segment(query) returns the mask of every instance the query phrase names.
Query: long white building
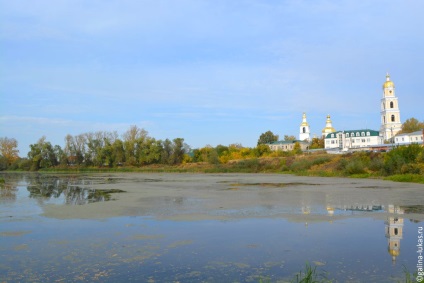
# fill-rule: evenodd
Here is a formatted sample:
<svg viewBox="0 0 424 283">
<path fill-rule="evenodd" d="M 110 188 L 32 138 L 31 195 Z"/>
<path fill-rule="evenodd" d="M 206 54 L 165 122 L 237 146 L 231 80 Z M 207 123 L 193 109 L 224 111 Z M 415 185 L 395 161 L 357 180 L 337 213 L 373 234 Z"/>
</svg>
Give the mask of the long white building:
<svg viewBox="0 0 424 283">
<path fill-rule="evenodd" d="M 360 130 L 353 130 L 339 131 L 332 133 L 327 134 L 325 137 L 325 149 L 338 149 L 342 151 L 347 151 L 353 149 L 369 148 L 370 147 L 379 145 L 383 143 L 383 137 L 381 137 L 378 131 L 367 129 L 362 129 Z"/>
</svg>

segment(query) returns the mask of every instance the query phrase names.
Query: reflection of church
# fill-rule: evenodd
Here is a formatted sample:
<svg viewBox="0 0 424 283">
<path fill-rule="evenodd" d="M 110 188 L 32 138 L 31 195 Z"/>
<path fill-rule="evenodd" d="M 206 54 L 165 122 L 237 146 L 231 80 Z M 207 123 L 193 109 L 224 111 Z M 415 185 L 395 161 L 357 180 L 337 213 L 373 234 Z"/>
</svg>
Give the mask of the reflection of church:
<svg viewBox="0 0 424 283">
<path fill-rule="evenodd" d="M 344 213 L 349 212 L 353 213 L 358 212 L 374 212 L 385 211 L 390 214 L 385 222 L 385 236 L 388 241 L 387 246 L 388 252 L 392 258 L 392 262 L 395 263 L 397 258 L 400 254 L 400 244 L 403 237 L 403 233 L 404 221 L 403 217 L 399 217 L 399 215 L 403 215 L 404 211 L 401 207 L 390 204 L 385 207 L 384 205 L 368 204 L 351 204 L 341 203 L 329 195 L 325 195 L 325 200 L 324 202 L 326 213 L 331 219 L 340 213 Z M 325 212 L 319 208 L 311 209 L 312 202 L 304 197 L 301 199 L 301 210 L 302 214 L 307 215 L 318 213 L 319 214 Z M 309 225 L 306 221 L 305 226 Z"/>
<path fill-rule="evenodd" d="M 387 221 L 385 221 L 385 235 L 388 240 L 388 251 L 392 258 L 393 264 L 396 260 L 396 258 L 400 253 L 400 241 L 403 236 L 403 229 L 404 223 L 402 217 L 398 217 L 398 214 L 403 214 L 403 210 L 400 207 L 392 205 L 388 205 L 388 212 L 396 215 L 388 217 Z"/>
</svg>

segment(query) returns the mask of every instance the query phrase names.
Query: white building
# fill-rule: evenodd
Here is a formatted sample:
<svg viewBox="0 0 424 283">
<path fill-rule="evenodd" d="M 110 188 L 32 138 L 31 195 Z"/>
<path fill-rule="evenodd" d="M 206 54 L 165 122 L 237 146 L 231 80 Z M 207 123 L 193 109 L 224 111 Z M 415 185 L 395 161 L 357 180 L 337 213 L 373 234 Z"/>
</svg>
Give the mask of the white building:
<svg viewBox="0 0 424 283">
<path fill-rule="evenodd" d="M 332 133 L 330 133 L 325 136 L 325 149 L 338 149 L 342 151 L 346 151 L 352 149 L 363 149 L 379 145 L 383 143 L 382 137 L 380 136 L 378 131 L 367 129 L 361 130 L 355 130 L 339 131 Z"/>
<path fill-rule="evenodd" d="M 410 133 L 400 134 L 396 135 L 394 139 L 394 142 L 395 144 L 404 145 L 415 143 L 421 144 L 423 143 L 424 129 L 422 130 Z"/>
</svg>

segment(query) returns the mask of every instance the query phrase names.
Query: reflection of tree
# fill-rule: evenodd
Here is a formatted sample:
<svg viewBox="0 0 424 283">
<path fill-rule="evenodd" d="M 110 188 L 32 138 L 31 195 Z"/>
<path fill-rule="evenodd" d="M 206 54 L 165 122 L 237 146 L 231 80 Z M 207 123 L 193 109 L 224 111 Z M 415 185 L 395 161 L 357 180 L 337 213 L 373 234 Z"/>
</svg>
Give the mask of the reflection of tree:
<svg viewBox="0 0 424 283">
<path fill-rule="evenodd" d="M 0 186 L 0 203 L 3 203 L 12 202 L 16 201 L 17 195 L 16 197 L 17 188 L 16 186 L 8 184 L 1 183 Z"/>
<path fill-rule="evenodd" d="M 65 200 L 65 204 L 77 205 L 81 205 L 94 202 L 97 202 L 110 200 L 110 193 L 124 192 L 123 191 L 114 189 L 110 190 L 105 190 L 93 189 L 88 186 L 92 186 L 92 181 L 75 177 L 67 177 L 63 178 L 56 177 L 36 176 L 30 179 L 27 188 L 30 194 L 29 198 L 35 198 L 39 200 L 48 200 L 52 198 L 58 198 L 63 196 Z"/>
</svg>

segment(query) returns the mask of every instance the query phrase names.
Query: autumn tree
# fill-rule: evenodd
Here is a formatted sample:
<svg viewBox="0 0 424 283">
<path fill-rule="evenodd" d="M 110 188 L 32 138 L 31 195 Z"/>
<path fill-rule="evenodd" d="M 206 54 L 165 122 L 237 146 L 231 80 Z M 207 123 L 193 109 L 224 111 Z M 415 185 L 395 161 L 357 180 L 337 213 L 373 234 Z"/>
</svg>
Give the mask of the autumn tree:
<svg viewBox="0 0 424 283">
<path fill-rule="evenodd" d="M 311 144 L 309 148 L 312 149 L 317 149 L 324 148 L 324 137 L 320 138 L 315 137 L 313 138 L 312 139 Z"/>
<path fill-rule="evenodd" d="M 8 165 L 10 165 L 16 160 L 20 157 L 18 156 L 19 150 L 17 150 L 18 143 L 16 139 L 4 137 L 5 138 L 0 138 L 0 153 L 7 161 Z"/>
<path fill-rule="evenodd" d="M 278 141 L 279 136 L 278 135 L 274 135 L 273 132 L 269 131 L 266 132 L 261 134 L 258 140 L 257 145 L 264 144 L 268 144 L 273 142 Z"/>
<path fill-rule="evenodd" d="M 402 125 L 401 131 L 398 133 L 409 133 L 417 131 L 424 129 L 424 120 L 423 122 L 419 122 L 416 118 L 410 118 L 406 120 Z"/>
</svg>

